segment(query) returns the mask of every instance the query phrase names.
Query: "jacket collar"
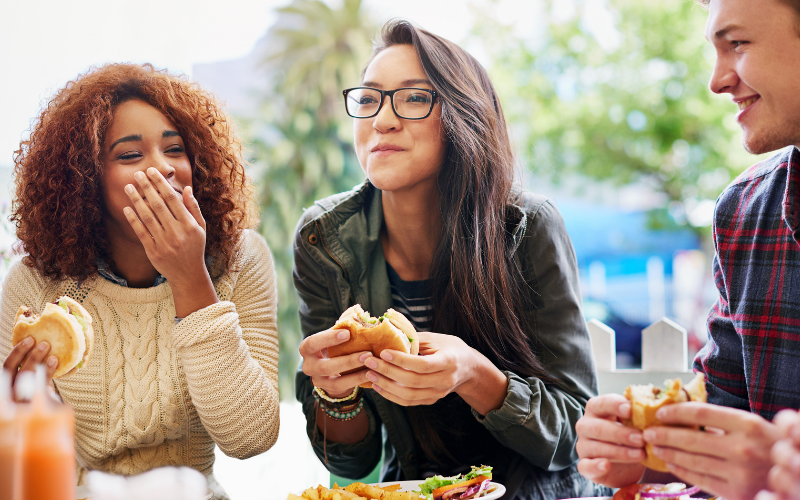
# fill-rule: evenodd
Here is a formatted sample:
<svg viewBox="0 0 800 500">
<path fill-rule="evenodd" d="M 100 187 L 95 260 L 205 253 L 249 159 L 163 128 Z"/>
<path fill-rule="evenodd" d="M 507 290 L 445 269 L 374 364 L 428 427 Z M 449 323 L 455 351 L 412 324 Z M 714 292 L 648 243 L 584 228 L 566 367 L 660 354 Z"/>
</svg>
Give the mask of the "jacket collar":
<svg viewBox="0 0 800 500">
<path fill-rule="evenodd" d="M 782 216 L 785 222 L 791 231 L 795 240 L 800 244 L 800 151 L 795 146 L 789 153 L 787 160 L 786 186 L 785 187 L 782 205 Z"/>
<path fill-rule="evenodd" d="M 328 198 L 315 202 L 326 211 L 315 219 L 320 225 L 329 250 L 340 259 L 347 273 L 351 274 L 366 268 L 372 258 L 373 251 L 381 241 L 381 231 L 383 224 L 382 200 L 381 191 L 366 180 L 344 196 Z M 523 238 L 527 224 L 526 208 L 520 191 L 513 191 L 509 205 L 508 222 L 513 228 L 512 236 L 513 242 L 511 253 L 516 253 Z"/>
</svg>

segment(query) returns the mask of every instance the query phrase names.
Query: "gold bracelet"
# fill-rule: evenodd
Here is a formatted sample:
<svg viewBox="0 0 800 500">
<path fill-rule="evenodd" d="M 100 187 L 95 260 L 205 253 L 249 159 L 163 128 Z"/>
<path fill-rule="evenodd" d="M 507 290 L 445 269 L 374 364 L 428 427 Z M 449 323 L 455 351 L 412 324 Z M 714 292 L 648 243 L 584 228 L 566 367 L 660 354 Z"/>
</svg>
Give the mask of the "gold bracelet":
<svg viewBox="0 0 800 500">
<path fill-rule="evenodd" d="M 314 391 L 318 394 L 320 398 L 328 402 L 332 403 L 336 403 L 354 400 L 356 397 L 360 388 L 359 386 L 355 386 L 353 390 L 349 395 L 342 398 L 333 398 L 328 395 L 324 390 L 318 387 L 314 386 Z"/>
</svg>

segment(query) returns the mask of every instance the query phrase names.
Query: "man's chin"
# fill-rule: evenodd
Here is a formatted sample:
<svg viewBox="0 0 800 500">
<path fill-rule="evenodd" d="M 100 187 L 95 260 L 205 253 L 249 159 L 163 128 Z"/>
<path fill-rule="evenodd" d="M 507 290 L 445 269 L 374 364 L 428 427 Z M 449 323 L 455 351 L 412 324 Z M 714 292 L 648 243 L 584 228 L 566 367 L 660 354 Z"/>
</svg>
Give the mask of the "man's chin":
<svg viewBox="0 0 800 500">
<path fill-rule="evenodd" d="M 792 141 L 774 136 L 750 133 L 744 131 L 742 138 L 742 143 L 745 150 L 750 154 L 757 155 L 767 153 L 781 149 L 792 144 Z"/>
</svg>

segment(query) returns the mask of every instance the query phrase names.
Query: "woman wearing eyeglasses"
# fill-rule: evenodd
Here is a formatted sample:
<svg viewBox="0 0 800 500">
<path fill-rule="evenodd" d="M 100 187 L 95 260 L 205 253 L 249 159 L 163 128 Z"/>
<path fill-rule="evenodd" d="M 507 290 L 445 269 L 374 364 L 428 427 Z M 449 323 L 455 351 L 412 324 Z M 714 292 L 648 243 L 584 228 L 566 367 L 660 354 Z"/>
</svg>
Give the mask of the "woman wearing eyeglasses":
<svg viewBox="0 0 800 500">
<path fill-rule="evenodd" d="M 575 255 L 559 214 L 546 198 L 513 189 L 515 165 L 499 100 L 485 71 L 474 58 L 453 43 L 400 20 L 387 23 L 359 87 L 343 91 L 347 113 L 354 118 L 355 151 L 368 180 L 354 189 L 319 201 L 303 215 L 296 232 L 294 280 L 301 300 L 300 317 L 305 339 L 300 345 L 303 367 L 297 376 L 297 395 L 307 416 L 309 436 L 317 453 L 332 473 L 356 479 L 370 473 L 385 452 L 382 481 L 415 480 L 435 474 L 452 475 L 482 464 L 494 466 L 494 480 L 507 486 L 507 498 L 571 498 L 601 493 L 577 473 L 574 425 L 596 388 L 590 344 L 581 311 Z M 365 352 L 329 359 L 326 349 L 347 340 L 350 332 L 330 329 L 343 310 L 357 303 L 377 317 L 390 307 L 405 313 L 420 331 L 420 357 L 385 350 L 379 359 Z M 366 381 L 373 384 L 372 391 L 355 388 Z"/>
</svg>

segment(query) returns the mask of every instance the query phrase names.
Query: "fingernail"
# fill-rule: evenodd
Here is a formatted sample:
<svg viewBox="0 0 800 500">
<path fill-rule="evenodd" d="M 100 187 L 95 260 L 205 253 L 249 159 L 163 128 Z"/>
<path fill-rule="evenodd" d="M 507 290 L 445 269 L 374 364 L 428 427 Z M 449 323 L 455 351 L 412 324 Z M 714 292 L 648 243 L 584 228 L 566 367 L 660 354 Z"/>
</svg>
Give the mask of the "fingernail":
<svg viewBox="0 0 800 500">
<path fill-rule="evenodd" d="M 371 356 L 371 353 L 365 353 L 367 352 L 363 353 L 359 356 L 359 361 L 363 363 L 367 358 Z"/>
<path fill-rule="evenodd" d="M 642 435 L 638 433 L 633 433 L 629 435 L 629 441 L 633 444 L 637 446 L 641 446 L 645 443 L 643 443 Z"/>
<path fill-rule="evenodd" d="M 654 445 L 651 449 L 654 454 L 659 457 L 662 457 L 663 451 L 663 449 L 659 447 L 655 446 Z"/>
<path fill-rule="evenodd" d="M 634 449 L 629 449 L 628 452 L 629 457 L 634 458 L 636 458 L 640 456 L 640 450 Z"/>
<path fill-rule="evenodd" d="M 34 343 L 34 339 L 31 337 L 26 337 L 23 341 L 23 345 L 26 346 L 30 346 Z"/>
<path fill-rule="evenodd" d="M 601 472 L 607 472 L 608 468 L 608 464 L 604 461 L 602 461 L 597 464 L 597 469 Z"/>
<path fill-rule="evenodd" d="M 156 169 L 151 167 L 152 168 L 148 168 L 147 173 L 149 175 L 156 175 L 157 172 Z"/>
<path fill-rule="evenodd" d="M 631 407 L 629 403 L 624 403 L 620 405 L 618 409 L 621 415 L 625 416 L 629 415 Z"/>
<path fill-rule="evenodd" d="M 666 416 L 667 414 L 665 409 L 663 407 L 656 412 L 656 418 L 660 419 L 658 420 L 663 420 Z"/>
<path fill-rule="evenodd" d="M 127 194 L 132 194 L 134 190 L 133 186 L 129 184 L 127 185 L 126 185 L 124 189 Z"/>
<path fill-rule="evenodd" d="M 124 215 L 126 216 L 130 216 L 132 212 L 132 210 L 128 207 L 124 207 L 123 210 Z"/>
<path fill-rule="evenodd" d="M 188 188 L 188 192 L 190 196 L 193 196 L 193 188 L 190 186 L 186 187 Z"/>
<path fill-rule="evenodd" d="M 792 470 L 797 471 L 795 472 L 800 471 L 800 455 L 796 455 L 791 458 L 790 462 L 790 466 Z"/>
<path fill-rule="evenodd" d="M 366 378 L 372 382 L 374 382 L 373 383 L 377 381 L 377 377 L 375 373 L 371 372 L 369 372 L 366 374 Z"/>
<path fill-rule="evenodd" d="M 378 392 L 382 392 L 383 390 L 380 386 L 376 385 L 373 382 L 373 386 L 372 388 Z"/>
<path fill-rule="evenodd" d="M 370 357 L 370 358 L 366 360 L 365 364 L 368 368 L 372 369 L 376 369 L 377 368 L 377 364 L 374 359 L 375 358 Z"/>
<path fill-rule="evenodd" d="M 655 439 L 656 435 L 655 431 L 648 429 L 642 433 L 642 434 L 644 441 L 651 441 Z"/>
<path fill-rule="evenodd" d="M 143 180 L 145 176 L 144 175 L 142 172 L 136 172 L 134 175 L 135 179 L 138 180 Z"/>
<path fill-rule="evenodd" d="M 53 367 L 57 364 L 58 361 L 56 357 L 54 356 L 49 356 L 47 362 L 48 366 Z"/>
<path fill-rule="evenodd" d="M 48 349 L 49 347 L 49 343 L 45 341 L 41 341 L 43 342 L 40 342 L 38 348 L 40 351 L 44 351 Z"/>
<path fill-rule="evenodd" d="M 337 334 L 337 338 L 341 340 L 345 340 L 349 338 L 349 331 L 342 331 Z"/>
<path fill-rule="evenodd" d="M 385 360 L 387 361 L 391 361 L 393 358 L 393 356 L 387 351 L 383 351 L 380 353 L 380 357 Z"/>
</svg>

